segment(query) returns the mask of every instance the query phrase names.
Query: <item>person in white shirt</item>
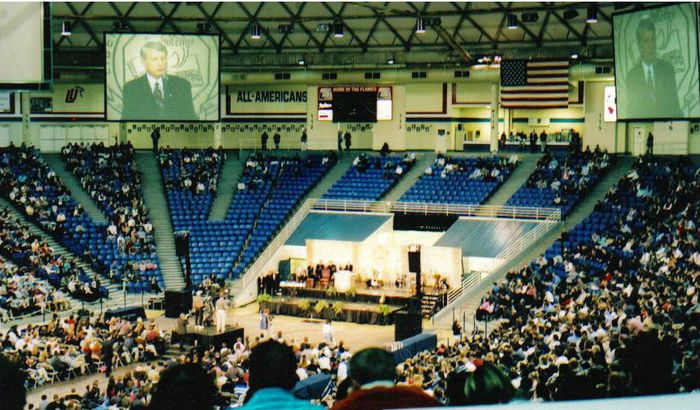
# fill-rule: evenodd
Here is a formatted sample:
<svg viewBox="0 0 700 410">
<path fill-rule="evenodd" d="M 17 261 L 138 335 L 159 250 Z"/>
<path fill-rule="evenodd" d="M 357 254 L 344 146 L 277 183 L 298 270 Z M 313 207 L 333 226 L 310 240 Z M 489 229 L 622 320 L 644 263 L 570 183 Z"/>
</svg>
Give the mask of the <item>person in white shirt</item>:
<svg viewBox="0 0 700 410">
<path fill-rule="evenodd" d="M 217 301 L 215 306 L 216 310 L 215 316 L 216 322 L 216 332 L 224 332 L 226 324 L 226 312 L 228 308 L 228 302 L 225 297 L 221 296 Z"/>
<path fill-rule="evenodd" d="M 323 335 L 325 340 L 330 343 L 334 343 L 334 330 L 333 328 L 330 320 L 327 320 L 324 324 L 322 330 Z"/>
</svg>

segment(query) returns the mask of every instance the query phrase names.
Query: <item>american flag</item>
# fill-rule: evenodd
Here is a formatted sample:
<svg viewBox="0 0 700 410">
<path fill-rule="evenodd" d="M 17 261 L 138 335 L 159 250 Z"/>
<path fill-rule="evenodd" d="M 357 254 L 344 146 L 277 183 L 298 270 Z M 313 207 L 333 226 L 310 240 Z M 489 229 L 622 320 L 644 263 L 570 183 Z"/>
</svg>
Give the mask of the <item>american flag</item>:
<svg viewBox="0 0 700 410">
<path fill-rule="evenodd" d="M 548 61 L 504 60 L 501 64 L 501 105 L 505 108 L 568 108 L 568 92 L 569 88 L 568 79 L 569 60 Z"/>
</svg>

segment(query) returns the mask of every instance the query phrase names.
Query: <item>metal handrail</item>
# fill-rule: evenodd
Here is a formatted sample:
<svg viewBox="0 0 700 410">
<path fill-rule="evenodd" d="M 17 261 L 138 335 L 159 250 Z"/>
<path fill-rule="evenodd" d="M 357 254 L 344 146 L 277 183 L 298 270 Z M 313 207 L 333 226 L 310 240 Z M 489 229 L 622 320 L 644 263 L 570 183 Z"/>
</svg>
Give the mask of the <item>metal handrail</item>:
<svg viewBox="0 0 700 410">
<path fill-rule="evenodd" d="M 244 274 L 241 279 L 243 289 L 252 282 L 257 280 L 257 277 L 262 269 L 269 261 L 281 245 L 288 240 L 288 239 L 310 212 L 314 201 L 313 199 L 307 199 L 285 226 L 267 246 L 256 260 Z"/>
<path fill-rule="evenodd" d="M 526 219 L 532 220 L 561 221 L 561 210 L 557 208 L 547 208 L 525 207 L 482 205 L 469 205 L 426 203 L 380 201 L 316 199 L 313 205 L 313 210 L 352 212 L 369 212 L 390 213 L 421 214 L 425 215 L 433 214 L 493 218 Z"/>
<path fill-rule="evenodd" d="M 451 303 L 464 294 L 464 292 L 468 290 L 481 281 L 481 280 L 485 272 L 478 272 L 469 275 L 464 279 L 459 287 L 450 291 L 447 298 L 447 305 L 451 304 Z"/>
<path fill-rule="evenodd" d="M 551 228 L 552 224 L 561 221 L 554 215 L 549 216 L 551 217 L 546 218 L 543 222 L 513 243 L 497 255 L 495 259 L 505 262 L 516 254 L 521 252 Z"/>
</svg>

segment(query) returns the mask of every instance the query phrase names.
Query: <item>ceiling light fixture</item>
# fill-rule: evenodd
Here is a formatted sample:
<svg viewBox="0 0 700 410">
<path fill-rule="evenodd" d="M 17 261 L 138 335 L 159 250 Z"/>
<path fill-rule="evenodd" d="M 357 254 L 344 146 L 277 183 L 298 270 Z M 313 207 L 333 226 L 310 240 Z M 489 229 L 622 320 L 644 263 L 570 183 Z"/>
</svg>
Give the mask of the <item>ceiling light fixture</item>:
<svg viewBox="0 0 700 410">
<path fill-rule="evenodd" d="M 587 17 L 586 22 L 589 23 L 597 23 L 598 19 L 597 20 L 598 12 L 597 7 L 593 6 L 589 6 L 587 10 Z"/>
<path fill-rule="evenodd" d="M 334 28 L 334 37 L 338 38 L 342 38 L 344 35 L 344 27 L 343 22 L 337 22 L 333 24 Z"/>
<path fill-rule="evenodd" d="M 251 39 L 259 39 L 261 38 L 260 33 L 260 27 L 257 23 L 253 23 L 251 30 L 251 36 L 250 34 Z"/>
<path fill-rule="evenodd" d="M 509 14 L 507 19 L 508 23 L 507 25 L 507 29 L 511 30 L 516 29 L 518 28 L 517 17 L 515 14 Z"/>
<path fill-rule="evenodd" d="M 423 18 L 419 17 L 418 16 L 416 23 L 416 31 L 415 29 L 416 34 L 421 34 L 426 32 L 425 27 L 425 21 Z"/>
<path fill-rule="evenodd" d="M 62 24 L 61 36 L 70 36 L 72 33 L 72 26 L 71 22 L 67 21 L 63 21 Z"/>
</svg>

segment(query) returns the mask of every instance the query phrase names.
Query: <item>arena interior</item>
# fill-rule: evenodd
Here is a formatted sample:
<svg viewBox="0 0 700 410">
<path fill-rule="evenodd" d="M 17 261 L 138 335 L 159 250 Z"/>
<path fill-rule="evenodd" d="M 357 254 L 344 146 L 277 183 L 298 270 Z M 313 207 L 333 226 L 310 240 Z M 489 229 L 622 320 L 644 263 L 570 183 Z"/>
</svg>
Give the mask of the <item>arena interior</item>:
<svg viewBox="0 0 700 410">
<path fill-rule="evenodd" d="M 698 409 L 700 385 L 700 98 L 698 5 L 694 3 L 504 2 L 96 2 L 0 2 L 0 247 L 0 409 L 384 409 L 517 403 L 528 408 L 601 409 L 663 408 Z"/>
</svg>

